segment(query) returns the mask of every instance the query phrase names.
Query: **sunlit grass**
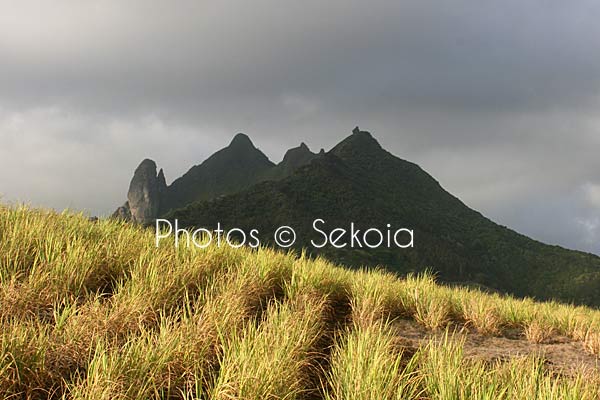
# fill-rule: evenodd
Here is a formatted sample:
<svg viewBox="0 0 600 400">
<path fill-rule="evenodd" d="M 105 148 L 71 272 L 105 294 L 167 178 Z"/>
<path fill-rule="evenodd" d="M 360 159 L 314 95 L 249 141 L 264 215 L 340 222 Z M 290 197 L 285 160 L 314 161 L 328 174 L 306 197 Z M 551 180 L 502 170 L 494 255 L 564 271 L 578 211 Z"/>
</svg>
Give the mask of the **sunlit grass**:
<svg viewBox="0 0 600 400">
<path fill-rule="evenodd" d="M 313 397 L 332 399 L 534 399 L 598 399 L 598 374 L 592 371 L 563 376 L 550 371 L 539 356 L 489 362 L 464 357 L 461 340 L 451 333 L 457 331 L 499 336 L 509 333 L 538 344 L 558 334 L 580 342 L 582 351 L 600 354 L 600 312 L 587 308 L 483 293 L 478 290 L 438 285 L 430 274 L 400 278 L 382 271 L 349 271 L 322 259 L 312 259 L 267 249 L 234 249 L 212 245 L 203 250 L 174 247 L 168 240 L 156 249 L 152 231 L 111 220 L 92 222 L 82 215 L 0 205 L 0 398 L 148 399 L 155 398 L 287 399 Z M 432 335 L 418 348 L 406 347 L 394 322 L 398 319 L 411 319 Z"/>
</svg>

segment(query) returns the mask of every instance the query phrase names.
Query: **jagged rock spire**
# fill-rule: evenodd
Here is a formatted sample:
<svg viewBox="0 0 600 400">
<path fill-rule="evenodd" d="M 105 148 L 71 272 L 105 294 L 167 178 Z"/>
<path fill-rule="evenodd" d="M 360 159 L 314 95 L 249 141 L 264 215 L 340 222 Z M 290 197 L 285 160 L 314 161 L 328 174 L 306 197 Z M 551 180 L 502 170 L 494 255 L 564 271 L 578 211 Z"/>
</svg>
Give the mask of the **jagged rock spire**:
<svg viewBox="0 0 600 400">
<path fill-rule="evenodd" d="M 112 217 L 120 218 L 144 225 L 152 223 L 159 213 L 161 200 L 167 187 L 164 173 L 162 168 L 157 175 L 156 168 L 156 163 L 150 159 L 144 159 L 136 169 L 130 184 L 127 196 L 128 200 L 125 204 L 117 209 Z"/>
</svg>

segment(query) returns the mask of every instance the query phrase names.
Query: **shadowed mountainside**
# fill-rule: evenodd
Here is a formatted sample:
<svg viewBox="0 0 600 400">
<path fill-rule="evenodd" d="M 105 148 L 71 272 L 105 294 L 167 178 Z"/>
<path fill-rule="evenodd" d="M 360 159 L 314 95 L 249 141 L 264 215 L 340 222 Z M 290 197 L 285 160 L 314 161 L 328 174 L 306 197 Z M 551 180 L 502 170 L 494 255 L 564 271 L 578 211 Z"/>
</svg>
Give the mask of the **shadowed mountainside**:
<svg viewBox="0 0 600 400">
<path fill-rule="evenodd" d="M 171 210 L 183 207 L 196 201 L 210 199 L 223 195 L 237 192 L 261 181 L 282 179 L 299 167 L 310 162 L 319 155 L 311 152 L 304 143 L 288 151 L 280 164 L 274 164 L 253 144 L 247 135 L 239 133 L 233 139 L 230 145 L 216 152 L 201 164 L 193 166 L 190 170 L 167 186 L 165 182 L 163 170 L 156 174 L 156 162 L 148 159 L 144 160 L 136 170 L 128 191 L 128 201 L 116 210 L 112 216 L 146 225 L 153 222 L 155 218 Z"/>
<path fill-rule="evenodd" d="M 415 164 L 396 157 L 384 150 L 368 131 L 356 131 L 324 155 L 301 167 L 284 179 L 259 183 L 237 193 L 194 203 L 167 214 L 166 218 L 179 220 L 180 226 L 215 228 L 218 221 L 226 228 L 258 229 L 262 243 L 271 243 L 274 230 L 280 225 L 289 225 L 295 229 L 298 239 L 294 247 L 298 250 L 305 248 L 311 256 L 319 254 L 348 266 L 381 265 L 400 274 L 431 269 L 444 281 L 482 284 L 493 289 L 518 295 L 596 305 L 600 305 L 600 257 L 541 243 L 495 223 L 470 208 L 442 188 L 437 181 Z M 322 241 L 311 225 L 316 218 L 322 218 L 326 223 L 321 229 L 328 232 L 337 227 L 348 229 L 352 221 L 359 230 L 375 227 L 385 232 L 389 223 L 393 230 L 404 227 L 414 229 L 415 247 L 409 249 L 389 248 L 336 248 L 330 245 L 320 248 L 312 246 L 310 239 Z"/>
</svg>

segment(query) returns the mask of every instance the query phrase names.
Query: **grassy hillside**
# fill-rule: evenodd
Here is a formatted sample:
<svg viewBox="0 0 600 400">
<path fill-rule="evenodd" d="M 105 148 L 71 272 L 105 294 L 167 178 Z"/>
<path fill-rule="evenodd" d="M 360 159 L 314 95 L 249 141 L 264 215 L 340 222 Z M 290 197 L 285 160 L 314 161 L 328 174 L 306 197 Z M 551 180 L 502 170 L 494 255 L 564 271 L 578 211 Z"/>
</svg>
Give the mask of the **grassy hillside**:
<svg viewBox="0 0 600 400">
<path fill-rule="evenodd" d="M 257 399 L 595 399 L 600 395 L 600 373 L 596 366 L 600 345 L 600 312 L 593 309 L 483 294 L 477 291 L 438 286 L 430 276 L 411 277 L 401 280 L 385 272 L 350 271 L 320 259 L 298 258 L 268 249 L 256 250 L 209 247 L 203 250 L 162 246 L 155 249 L 153 232 L 115 221 L 90 222 L 83 216 L 0 206 L 0 396 L 6 398 L 129 399 L 168 398 Z"/>
<path fill-rule="evenodd" d="M 545 300 L 557 299 L 565 302 L 600 306 L 600 257 L 541 243 L 495 223 L 469 207 L 443 189 L 439 183 L 416 164 L 400 159 L 387 152 L 365 131 L 348 137 L 330 151 L 281 181 L 263 183 L 234 194 L 209 201 L 195 203 L 170 213 L 167 217 L 187 226 L 214 227 L 219 222 L 227 228 L 239 227 L 248 231 L 256 227 L 262 234 L 261 243 L 269 242 L 277 226 L 289 225 L 295 228 L 298 237 L 296 247 L 349 266 L 382 265 L 391 271 L 404 274 L 432 269 L 442 280 L 452 282 L 475 282 L 500 291 Z M 310 239 L 321 240 L 311 227 L 316 217 L 326 220 L 325 232 L 340 227 L 348 229 L 351 221 L 363 232 L 372 226 L 385 232 L 388 223 L 393 227 L 415 229 L 414 249 L 384 248 L 335 248 L 329 245 L 321 249 L 311 247 Z"/>
</svg>

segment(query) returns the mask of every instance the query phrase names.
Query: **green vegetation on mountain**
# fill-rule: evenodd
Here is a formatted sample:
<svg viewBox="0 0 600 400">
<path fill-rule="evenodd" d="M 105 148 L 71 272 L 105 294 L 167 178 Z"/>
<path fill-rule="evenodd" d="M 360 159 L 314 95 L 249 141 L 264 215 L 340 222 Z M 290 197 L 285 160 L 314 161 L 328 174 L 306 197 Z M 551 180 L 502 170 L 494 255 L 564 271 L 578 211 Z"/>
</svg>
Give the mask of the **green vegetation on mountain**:
<svg viewBox="0 0 600 400">
<path fill-rule="evenodd" d="M 145 225 L 153 223 L 156 218 L 174 209 L 180 208 L 197 201 L 211 199 L 240 191 L 262 181 L 283 179 L 300 167 L 309 163 L 320 155 L 311 152 L 304 143 L 287 151 L 282 161 L 277 165 L 273 163 L 257 148 L 253 144 L 247 135 L 239 133 L 233 139 L 230 145 L 218 151 L 200 164 L 193 166 L 190 170 L 167 186 L 163 170 L 157 171 L 156 162 L 147 158 L 136 168 L 127 193 L 127 201 L 113 213 L 111 217 Z"/>
<path fill-rule="evenodd" d="M 213 228 L 220 222 L 225 228 L 258 229 L 263 243 L 271 243 L 275 228 L 282 225 L 292 226 L 296 231 L 298 239 L 295 245 L 296 250 L 306 249 L 309 255 L 321 255 L 348 266 L 381 265 L 391 271 L 403 274 L 430 269 L 444 281 L 480 284 L 493 289 L 521 296 L 532 296 L 539 299 L 552 299 L 598 306 L 600 302 L 600 258 L 594 255 L 543 244 L 492 222 L 444 190 L 437 181 L 415 164 L 400 159 L 385 151 L 368 132 L 356 131 L 327 153 L 299 168 L 290 176 L 281 180 L 260 183 L 234 194 L 192 204 L 167 214 L 166 218 L 179 220 L 180 225 Z M 319 239 L 311 224 L 317 217 L 326 221 L 326 231 L 339 227 L 347 229 L 352 221 L 361 231 L 372 226 L 386 232 L 388 223 L 394 228 L 409 228 L 414 230 L 414 249 L 383 248 L 336 248 L 329 246 L 319 249 L 311 245 L 310 239 Z"/>
<path fill-rule="evenodd" d="M 240 133 L 235 136 L 229 146 L 217 152 L 202 163 L 191 168 L 186 174 L 172 182 L 165 191 L 165 195 L 161 200 L 161 213 L 184 206 L 194 201 L 210 199 L 220 195 L 237 192 L 259 181 L 259 177 L 276 166 L 259 150 L 255 147 L 247 136 Z"/>
<path fill-rule="evenodd" d="M 288 150 L 285 154 L 282 161 L 273 168 L 269 169 L 259 176 L 259 181 L 275 180 L 279 180 L 291 175 L 297 169 L 302 166 L 310 164 L 320 154 L 312 153 L 305 143 L 301 143 L 300 146 Z"/>
</svg>

